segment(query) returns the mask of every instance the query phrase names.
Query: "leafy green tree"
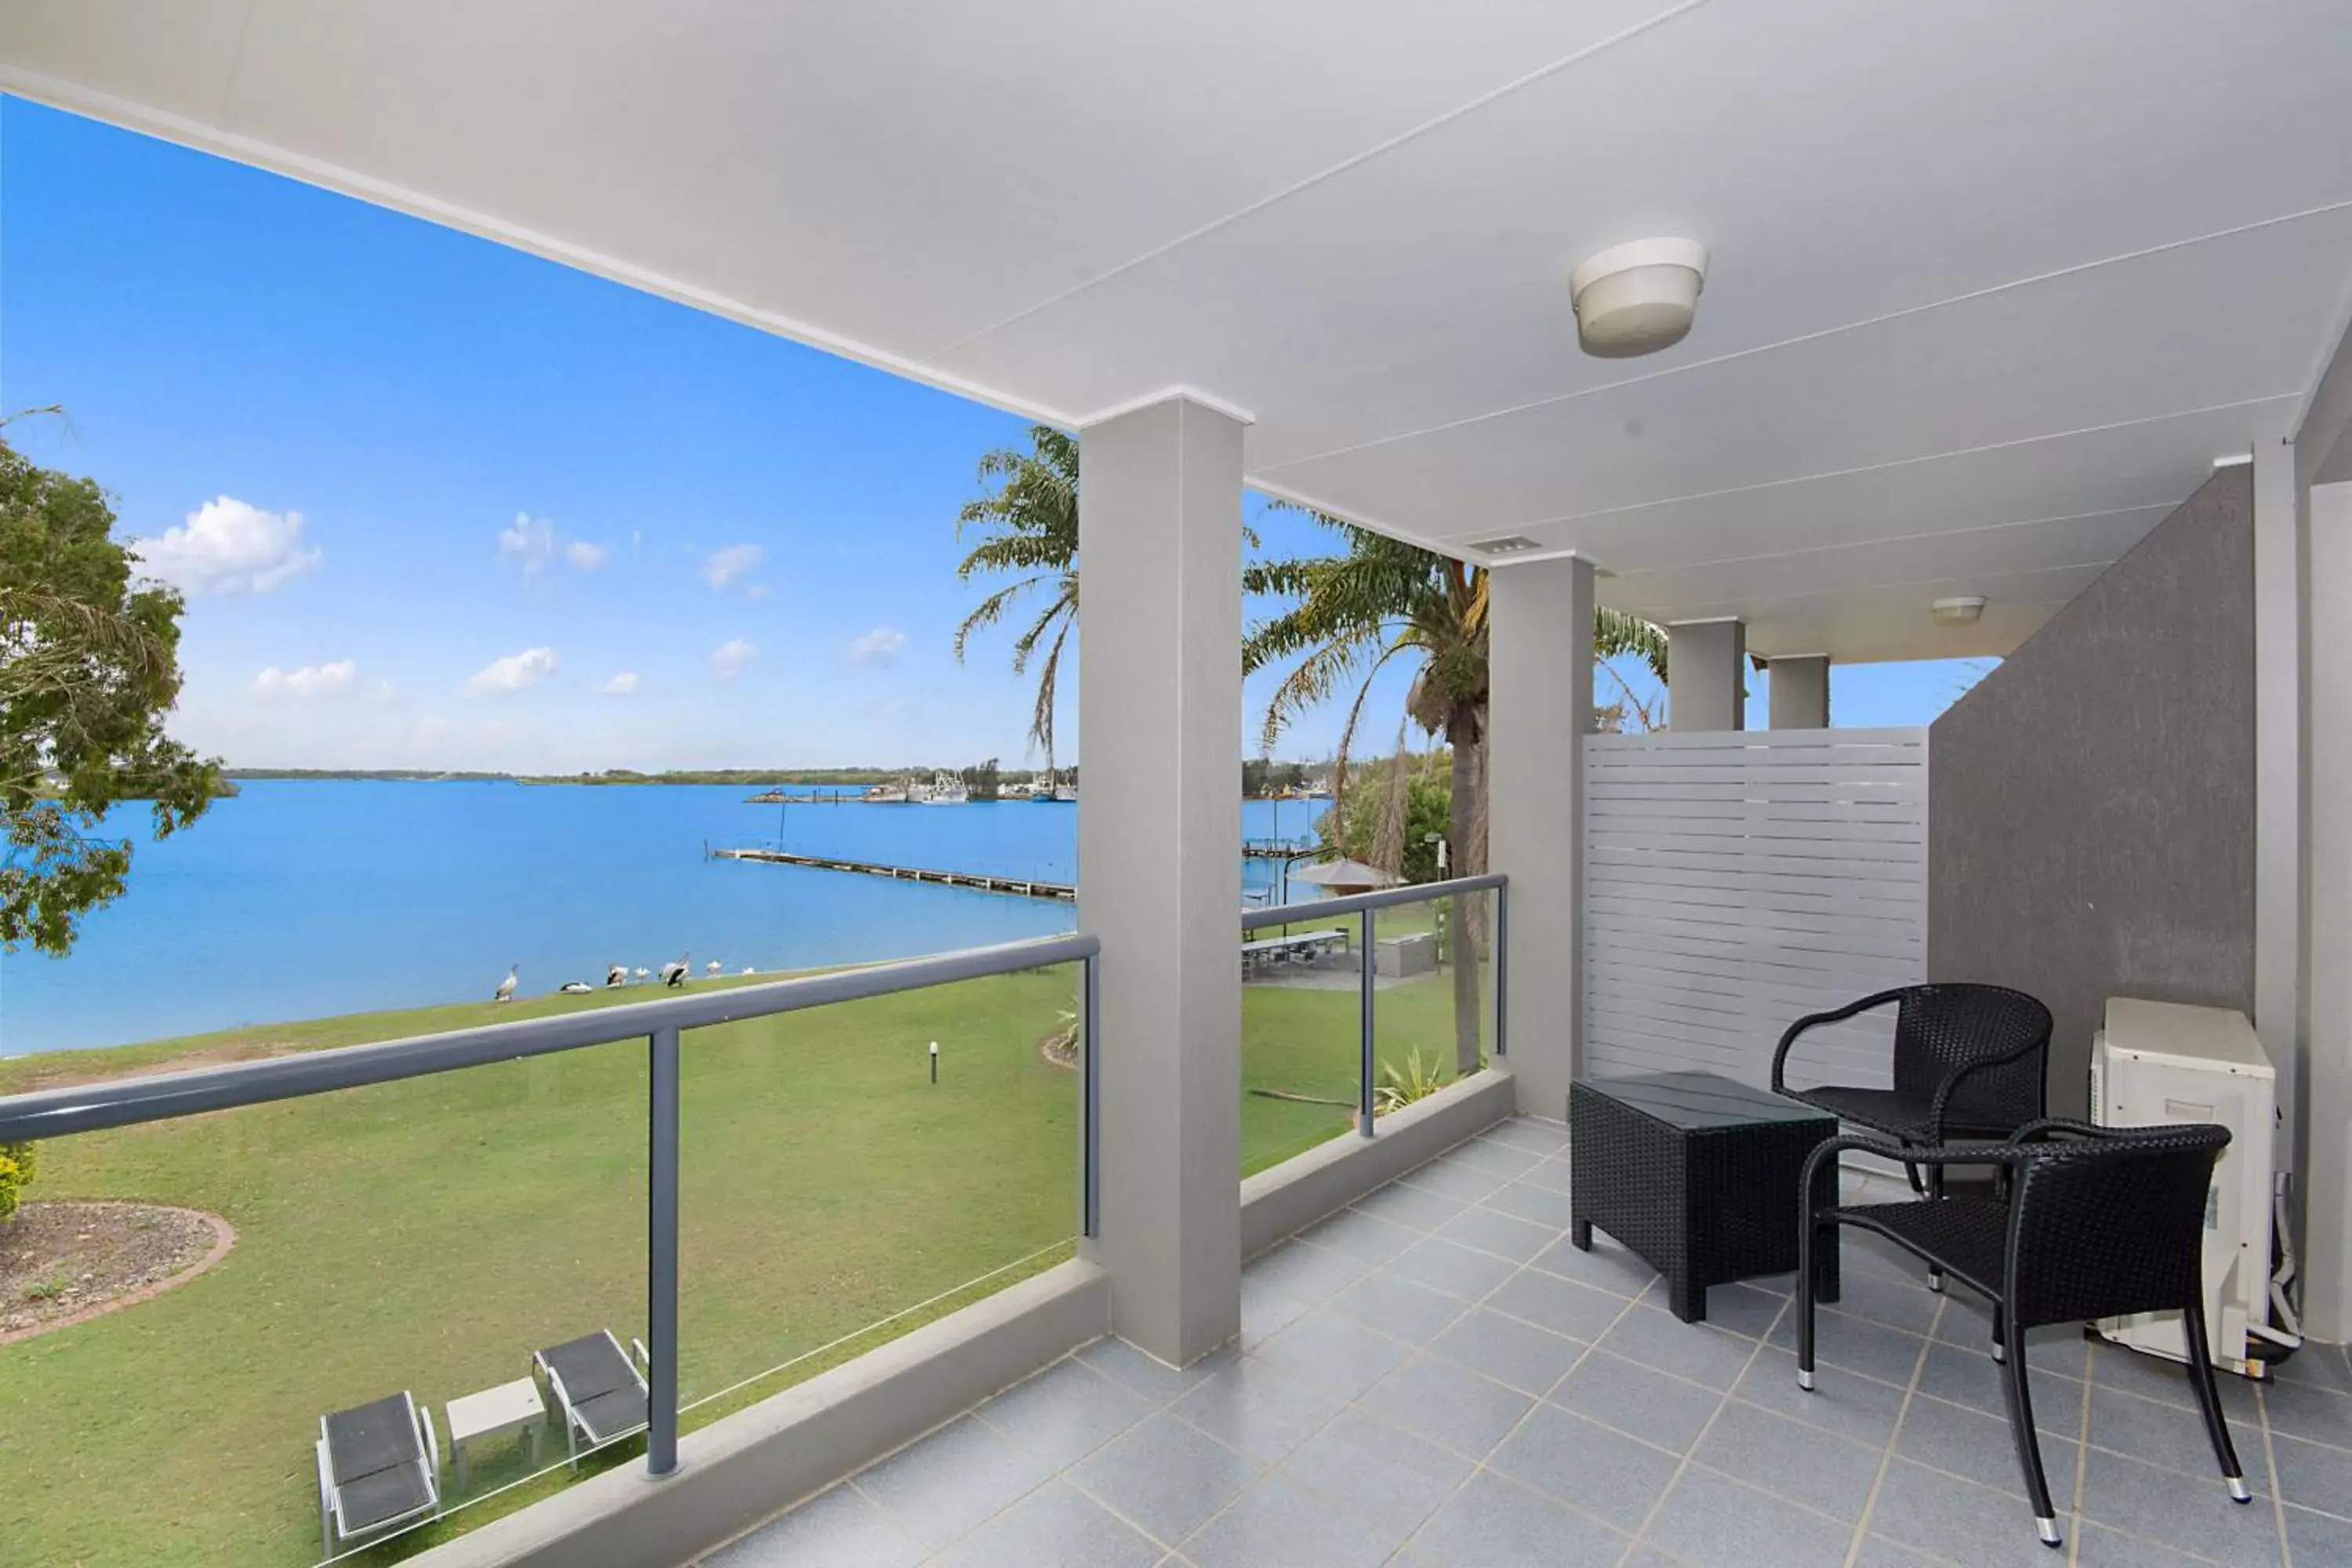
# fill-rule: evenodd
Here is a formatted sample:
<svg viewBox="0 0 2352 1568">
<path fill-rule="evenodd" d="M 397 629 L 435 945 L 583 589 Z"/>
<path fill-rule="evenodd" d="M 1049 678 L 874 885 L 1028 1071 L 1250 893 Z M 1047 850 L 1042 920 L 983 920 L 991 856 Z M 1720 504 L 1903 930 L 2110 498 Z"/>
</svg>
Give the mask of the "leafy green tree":
<svg viewBox="0 0 2352 1568">
<path fill-rule="evenodd" d="M 1338 536 L 1340 551 L 1321 556 L 1251 563 L 1243 572 L 1245 593 L 1287 599 L 1291 605 L 1249 629 L 1244 647 L 1244 672 L 1296 659 L 1268 703 L 1262 740 L 1268 752 L 1289 720 L 1354 685 L 1334 773 L 1335 808 L 1345 794 L 1348 760 L 1374 676 L 1394 658 L 1419 661 L 1404 706 L 1411 720 L 1450 747 L 1450 838 L 1454 876 L 1477 875 L 1486 871 L 1485 746 L 1489 690 L 1488 577 L 1486 570 L 1319 513 L 1309 513 Z M 1605 607 L 1596 615 L 1595 650 L 1601 658 L 1638 655 L 1665 681 L 1665 637 L 1662 627 Z M 1476 1070 L 1479 1008 L 1475 962 L 1454 965 L 1458 1070 Z M 1471 953 L 1478 952 L 1476 931 L 1467 909 L 1455 911 Z"/>
<path fill-rule="evenodd" d="M 961 661 L 971 635 L 998 623 L 1025 600 L 1043 599 L 1043 606 L 1013 645 L 1013 673 L 1024 675 L 1042 647 L 1031 734 L 1052 758 L 1055 702 L 1060 659 L 1078 619 L 1078 442 L 1075 437 L 1041 423 L 1030 430 L 1032 451 L 998 448 L 982 456 L 977 477 L 992 489 L 961 507 L 957 524 L 960 541 L 968 531 L 983 535 L 957 567 L 959 579 L 969 582 L 977 574 L 1013 574 L 1015 580 L 992 592 L 965 617 L 953 637 L 954 654 Z"/>
<path fill-rule="evenodd" d="M 182 599 L 169 587 L 132 582 L 133 558 L 111 535 L 116 517 L 98 484 L 40 468 L 0 439 L 0 945 L 12 952 L 25 942 L 53 956 L 70 952 L 81 916 L 122 893 L 132 858 L 130 841 L 94 836 L 108 808 L 118 801 L 151 800 L 153 834 L 159 839 L 200 817 L 220 785 L 218 769 L 164 735 L 163 724 L 181 689 L 177 653 Z"/>
</svg>

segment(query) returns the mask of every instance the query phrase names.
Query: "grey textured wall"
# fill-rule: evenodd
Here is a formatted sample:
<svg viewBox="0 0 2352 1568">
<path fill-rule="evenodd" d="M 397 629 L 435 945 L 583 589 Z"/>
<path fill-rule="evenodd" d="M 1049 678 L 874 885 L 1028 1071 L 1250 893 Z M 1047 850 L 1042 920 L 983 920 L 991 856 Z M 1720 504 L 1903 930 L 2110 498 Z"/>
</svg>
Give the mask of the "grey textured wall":
<svg viewBox="0 0 2352 1568">
<path fill-rule="evenodd" d="M 1931 727 L 1928 968 L 1931 978 L 1999 982 L 2039 995 L 2053 1012 L 2050 1103 L 2053 1114 L 2084 1113 L 2090 1043 L 2110 994 L 2252 1008 L 2254 731 L 2252 484 L 2248 468 L 2223 469 Z"/>
</svg>

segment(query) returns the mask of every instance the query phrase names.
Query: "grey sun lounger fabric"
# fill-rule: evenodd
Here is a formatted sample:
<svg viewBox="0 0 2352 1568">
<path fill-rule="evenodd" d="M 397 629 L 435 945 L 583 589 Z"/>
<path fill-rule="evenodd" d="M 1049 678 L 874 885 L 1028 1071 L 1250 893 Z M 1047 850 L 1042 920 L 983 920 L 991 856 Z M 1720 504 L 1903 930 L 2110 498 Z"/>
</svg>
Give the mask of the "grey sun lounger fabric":
<svg viewBox="0 0 2352 1568">
<path fill-rule="evenodd" d="M 592 1444 L 600 1444 L 647 1424 L 648 1413 L 646 1392 L 623 1348 L 608 1331 L 601 1331 L 538 1352 L 539 1358 L 558 1381 L 564 1404 Z"/>
<path fill-rule="evenodd" d="M 323 1417 L 322 1425 L 335 1498 L 338 1532 L 347 1540 L 432 1506 L 436 1500 L 417 1429 L 417 1415 L 412 1400 L 404 1393 Z"/>
</svg>

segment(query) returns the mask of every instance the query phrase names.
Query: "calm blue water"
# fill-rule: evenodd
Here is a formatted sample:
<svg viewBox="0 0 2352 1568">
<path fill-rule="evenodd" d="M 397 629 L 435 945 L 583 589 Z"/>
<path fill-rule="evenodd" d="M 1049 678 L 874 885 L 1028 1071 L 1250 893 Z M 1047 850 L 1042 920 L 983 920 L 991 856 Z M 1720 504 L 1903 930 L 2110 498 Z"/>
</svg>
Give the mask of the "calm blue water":
<svg viewBox="0 0 2352 1568">
<path fill-rule="evenodd" d="M 160 844 L 139 841 L 127 895 L 88 919 L 73 955 L 59 962 L 25 952 L 0 957 L 0 1055 L 101 1046 L 264 1022 L 488 997 L 511 963 L 520 963 L 522 993 L 542 994 L 574 977 L 599 984 L 609 963 L 651 969 L 688 951 L 698 973 L 714 958 L 730 973 L 908 956 L 1069 930 L 1069 905 L 810 869 L 704 859 L 703 848 L 777 843 L 780 808 L 748 805 L 744 786 L 526 786 L 509 784 L 262 781 L 219 803 L 195 826 Z M 780 811 L 784 847 L 899 864 L 1074 881 L 1076 808 L 1009 801 L 950 807 L 792 804 Z M 1303 837 L 1325 803 L 1243 803 L 1245 837 Z M 144 808 L 126 811 L 110 826 L 128 834 L 144 831 Z M 1245 864 L 1245 886 L 1264 889 L 1267 864 Z"/>
</svg>

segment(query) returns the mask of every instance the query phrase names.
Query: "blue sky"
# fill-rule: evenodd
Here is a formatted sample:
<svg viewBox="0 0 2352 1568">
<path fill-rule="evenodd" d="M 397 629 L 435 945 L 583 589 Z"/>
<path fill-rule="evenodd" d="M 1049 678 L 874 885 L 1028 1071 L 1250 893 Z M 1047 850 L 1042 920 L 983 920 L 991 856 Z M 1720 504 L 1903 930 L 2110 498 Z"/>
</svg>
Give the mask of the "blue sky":
<svg viewBox="0 0 2352 1568">
<path fill-rule="evenodd" d="M 233 764 L 550 769 L 1021 761 L 1032 689 L 1008 671 L 1005 635 L 979 640 L 962 667 L 949 649 L 952 628 L 980 594 L 956 581 L 953 519 L 985 449 L 1024 443 L 1024 421 L 480 240 L 14 99 L 0 99 L 0 410 L 62 404 L 67 416 L 16 422 L 9 438 L 41 462 L 97 478 L 118 497 L 121 534 L 159 541 L 149 557 L 189 590 L 179 736 Z M 1832 701 L 1841 724 L 1923 722 L 1965 687 L 1953 665 L 1836 669 Z M 1270 552 L 1319 548 L 1320 530 L 1281 515 L 1255 519 Z M 1281 754 L 1324 755 L 1341 721 L 1336 705 L 1296 727 Z M 1398 669 L 1376 693 L 1365 733 L 1385 748 L 1408 673 Z M 1251 746 L 1272 675 L 1246 692 Z M 1074 677 L 1065 683 L 1066 731 L 1076 743 Z"/>
</svg>

